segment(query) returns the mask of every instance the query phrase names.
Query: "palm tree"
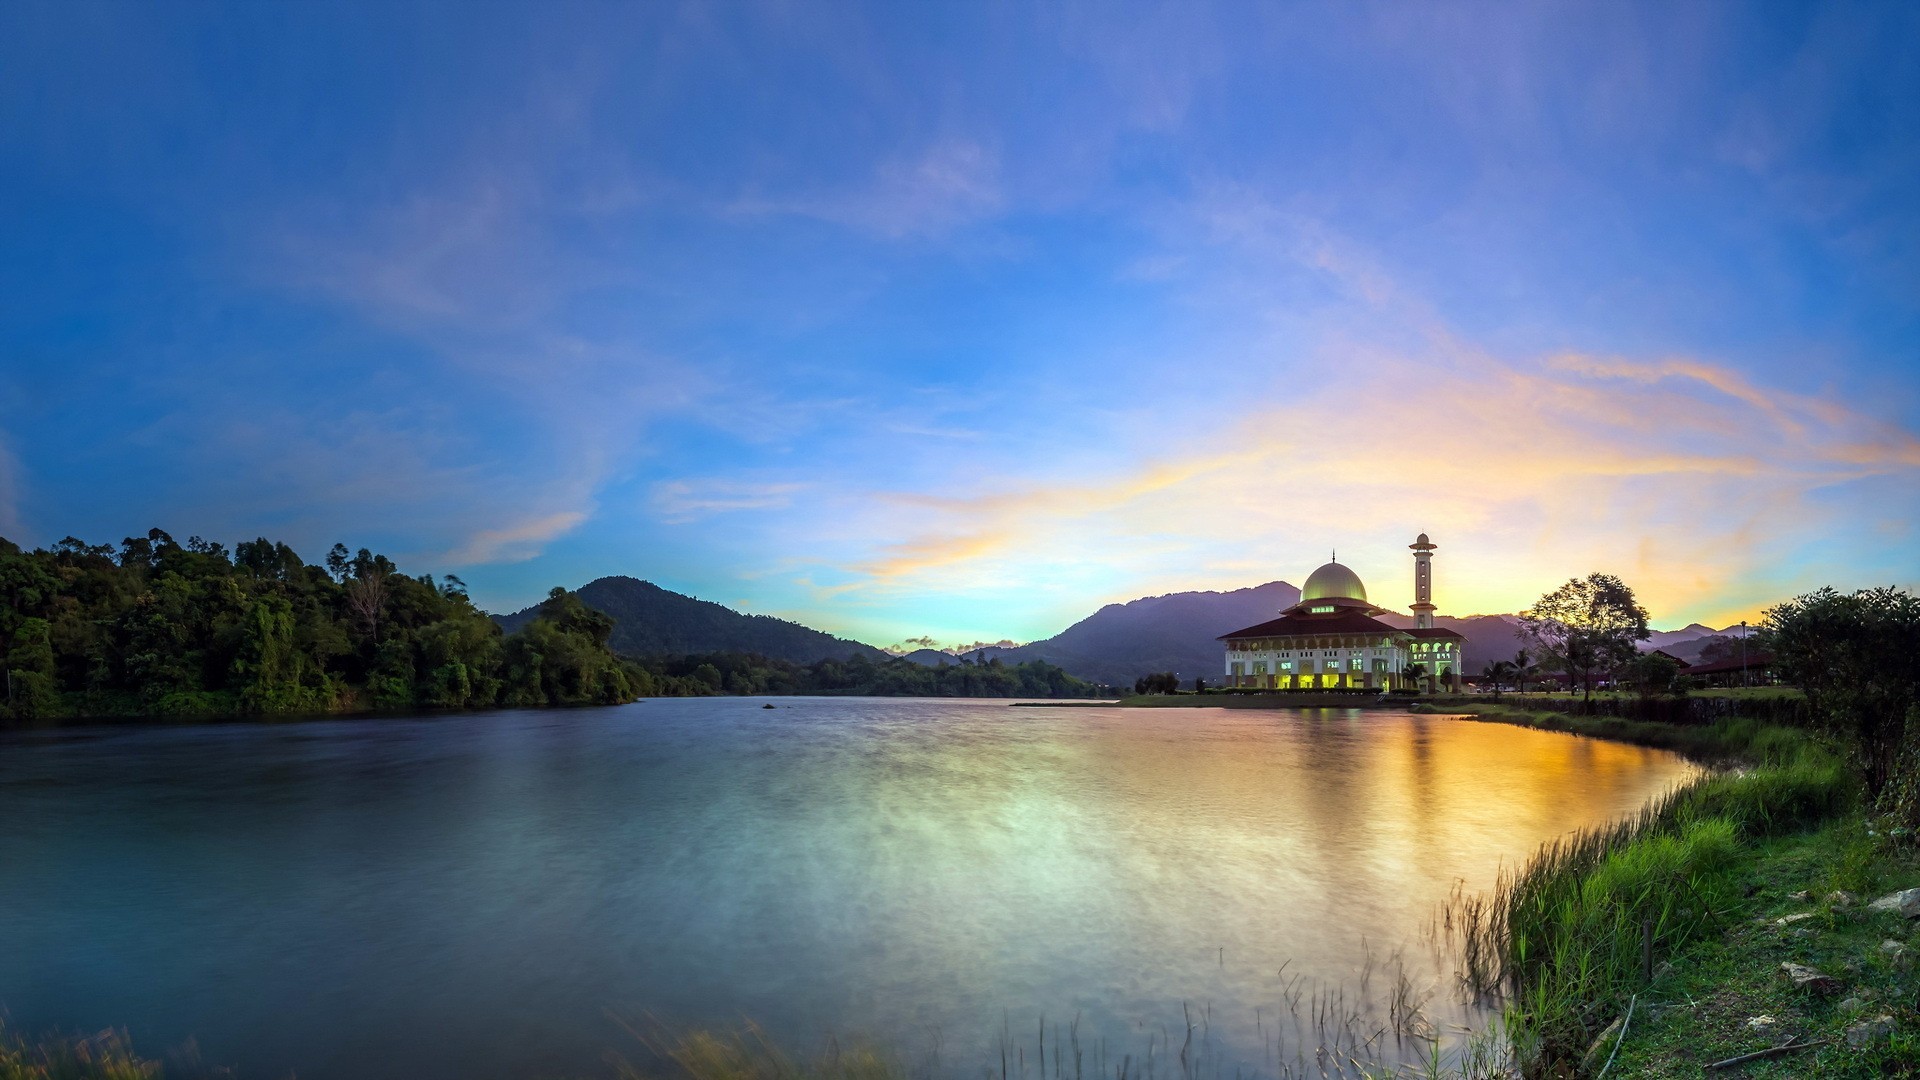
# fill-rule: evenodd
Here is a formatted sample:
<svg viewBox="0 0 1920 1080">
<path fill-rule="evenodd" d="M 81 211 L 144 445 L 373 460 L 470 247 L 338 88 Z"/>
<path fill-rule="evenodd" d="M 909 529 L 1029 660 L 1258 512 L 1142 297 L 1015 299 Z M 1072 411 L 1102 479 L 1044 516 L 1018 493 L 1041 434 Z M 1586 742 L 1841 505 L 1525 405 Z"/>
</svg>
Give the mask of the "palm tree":
<svg viewBox="0 0 1920 1080">
<path fill-rule="evenodd" d="M 1514 664 L 1508 661 L 1501 660 L 1490 663 L 1483 670 L 1483 678 L 1491 685 L 1494 697 L 1498 702 L 1501 692 L 1502 682 L 1512 676 L 1515 670 Z"/>
<path fill-rule="evenodd" d="M 1512 673 L 1518 688 L 1522 693 L 1526 692 L 1527 680 L 1537 672 L 1537 666 L 1533 664 L 1527 650 L 1522 648 L 1516 655 L 1515 659 L 1511 664 Z"/>
<path fill-rule="evenodd" d="M 1401 670 L 1403 681 L 1419 690 L 1419 684 L 1425 677 L 1427 672 L 1425 666 L 1419 663 L 1411 663 Z"/>
</svg>

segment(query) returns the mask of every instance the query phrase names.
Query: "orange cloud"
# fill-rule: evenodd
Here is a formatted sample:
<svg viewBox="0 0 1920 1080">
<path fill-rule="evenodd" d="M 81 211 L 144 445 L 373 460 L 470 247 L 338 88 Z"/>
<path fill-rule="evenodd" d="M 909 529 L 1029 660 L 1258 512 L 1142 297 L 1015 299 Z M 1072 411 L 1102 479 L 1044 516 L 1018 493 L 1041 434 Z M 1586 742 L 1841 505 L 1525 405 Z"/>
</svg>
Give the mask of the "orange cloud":
<svg viewBox="0 0 1920 1080">
<path fill-rule="evenodd" d="M 1332 545 L 1371 561 L 1383 602 L 1402 604 L 1403 546 L 1414 531 L 1428 531 L 1447 542 L 1445 607 L 1455 612 L 1515 610 L 1568 575 L 1606 568 L 1625 574 L 1659 615 L 1743 613 L 1777 594 L 1777 550 L 1837 524 L 1812 503 L 1818 492 L 1879 477 L 1910 478 L 1920 467 L 1920 438 L 1833 401 L 1762 388 L 1730 368 L 1685 358 L 1652 364 L 1567 353 L 1522 367 L 1460 350 L 1419 358 L 1371 354 L 1342 358 L 1337 379 L 1292 400 L 1253 402 L 1206 428 L 1169 432 L 1184 451 L 1099 477 L 987 489 L 968 496 L 884 495 L 912 530 L 879 558 L 852 567 L 860 589 L 938 593 L 1014 578 L 1047 580 L 1093 560 L 1152 589 L 1246 585 L 1250 566 L 1259 578 L 1303 575 Z"/>
</svg>

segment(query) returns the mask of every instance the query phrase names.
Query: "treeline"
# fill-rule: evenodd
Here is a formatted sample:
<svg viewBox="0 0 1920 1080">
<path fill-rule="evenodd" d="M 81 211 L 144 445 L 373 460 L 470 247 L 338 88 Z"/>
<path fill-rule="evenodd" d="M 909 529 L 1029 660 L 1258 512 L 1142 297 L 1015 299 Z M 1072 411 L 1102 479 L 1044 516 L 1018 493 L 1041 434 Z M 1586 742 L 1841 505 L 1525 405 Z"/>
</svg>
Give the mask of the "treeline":
<svg viewBox="0 0 1920 1080">
<path fill-rule="evenodd" d="M 406 576 L 385 556 L 335 545 L 322 566 L 309 565 L 287 545 L 262 538 L 227 548 L 193 536 L 183 544 L 158 528 L 114 547 L 67 538 L 49 549 L 27 551 L 0 538 L 0 668 L 7 678 L 0 719 L 27 720 L 88 716 L 251 715 L 431 708 L 605 704 L 634 700 L 638 670 L 615 656 L 606 645 L 613 623 L 561 588 L 554 590 L 535 619 L 510 636 L 471 603 L 458 577 Z"/>
<path fill-rule="evenodd" d="M 1074 698 L 1099 696 L 1102 689 L 1041 660 L 1008 665 L 997 659 L 927 666 L 902 658 L 872 658 L 856 654 L 844 660 L 825 659 L 808 665 L 745 653 L 708 653 L 634 661 L 641 669 L 637 677 L 643 696 L 834 694 L 885 696 Z"/>
</svg>

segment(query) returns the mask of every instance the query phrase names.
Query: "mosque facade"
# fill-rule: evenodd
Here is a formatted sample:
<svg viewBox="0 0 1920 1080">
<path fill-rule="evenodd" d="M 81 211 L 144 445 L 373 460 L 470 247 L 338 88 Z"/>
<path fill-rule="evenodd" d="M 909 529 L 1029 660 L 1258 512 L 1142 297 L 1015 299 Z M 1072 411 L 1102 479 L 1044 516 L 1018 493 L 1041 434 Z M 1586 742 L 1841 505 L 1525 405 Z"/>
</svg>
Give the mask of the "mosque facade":
<svg viewBox="0 0 1920 1080">
<path fill-rule="evenodd" d="M 1225 683 L 1228 687 L 1285 690 L 1333 689 L 1374 690 L 1460 688 L 1463 636 L 1454 631 L 1433 626 L 1431 560 L 1435 546 L 1423 532 L 1410 547 L 1414 553 L 1415 627 L 1397 628 L 1377 619 L 1386 612 L 1368 601 L 1365 586 L 1356 573 L 1335 559 L 1315 570 L 1306 580 L 1298 603 L 1280 613 L 1280 617 L 1221 636 L 1225 649 Z"/>
</svg>

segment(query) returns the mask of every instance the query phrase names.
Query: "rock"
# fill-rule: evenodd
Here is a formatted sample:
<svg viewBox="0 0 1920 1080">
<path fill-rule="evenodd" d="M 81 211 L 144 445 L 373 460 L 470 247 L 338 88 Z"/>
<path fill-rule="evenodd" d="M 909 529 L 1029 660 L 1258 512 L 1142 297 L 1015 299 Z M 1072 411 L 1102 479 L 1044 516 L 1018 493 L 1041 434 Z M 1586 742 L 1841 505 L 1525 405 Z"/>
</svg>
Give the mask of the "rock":
<svg viewBox="0 0 1920 1080">
<path fill-rule="evenodd" d="M 1852 996 L 1843 1000 L 1838 1006 L 1838 1010 L 1843 1013 L 1855 1013 L 1864 1007 L 1865 1002 L 1860 996 Z"/>
<path fill-rule="evenodd" d="M 1906 918 L 1920 918 L 1920 888 L 1913 888 L 1893 893 L 1874 901 L 1868 906 L 1871 911 L 1893 911 Z"/>
<path fill-rule="evenodd" d="M 1796 988 L 1823 995 L 1829 995 L 1841 991 L 1842 985 L 1838 980 L 1812 967 L 1791 962 L 1783 962 L 1780 967 Z"/>
<path fill-rule="evenodd" d="M 1813 918 L 1816 914 L 1812 912 L 1802 912 L 1785 916 L 1774 920 L 1774 925 L 1781 927 L 1786 927 L 1799 922 Z"/>
<path fill-rule="evenodd" d="M 1857 1048 L 1864 1047 L 1889 1036 L 1895 1031 L 1895 1025 L 1891 1015 L 1883 1014 L 1873 1020 L 1865 1021 L 1849 1026 L 1846 1030 L 1846 1039 L 1849 1045 Z"/>
<path fill-rule="evenodd" d="M 1911 969 L 1913 962 L 1912 950 L 1905 944 L 1894 940 L 1884 940 L 1878 950 L 1896 971 L 1904 972 Z"/>
<path fill-rule="evenodd" d="M 1837 890 L 1826 896 L 1826 902 L 1830 908 L 1842 910 L 1852 907 L 1857 901 L 1856 897 L 1852 894 L 1843 890 Z"/>
<path fill-rule="evenodd" d="M 1807 902 L 1810 898 L 1810 894 L 1808 890 L 1799 890 L 1788 895 L 1788 899 L 1797 902 Z"/>
</svg>

